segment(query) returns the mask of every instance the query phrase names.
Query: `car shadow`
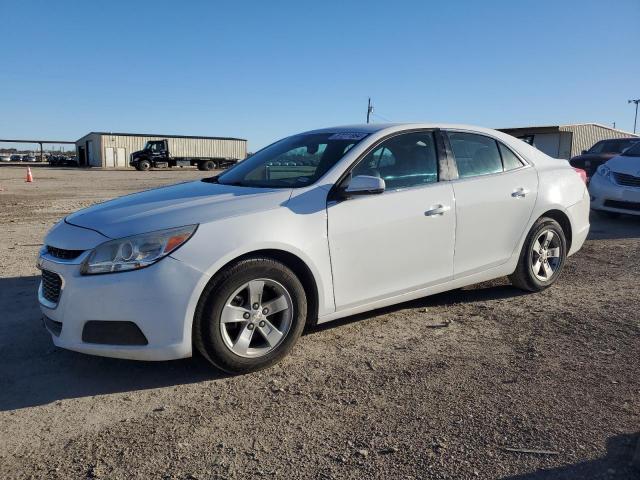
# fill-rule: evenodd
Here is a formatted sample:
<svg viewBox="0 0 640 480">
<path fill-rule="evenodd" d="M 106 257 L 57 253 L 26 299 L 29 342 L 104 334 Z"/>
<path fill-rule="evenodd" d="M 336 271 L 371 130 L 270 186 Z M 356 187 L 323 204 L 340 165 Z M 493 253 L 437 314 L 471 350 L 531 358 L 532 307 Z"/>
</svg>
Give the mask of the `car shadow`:
<svg viewBox="0 0 640 480">
<path fill-rule="evenodd" d="M 622 215 L 616 218 L 610 218 L 601 213 L 597 212 L 591 211 L 590 218 L 591 227 L 589 233 L 588 240 L 602 240 L 617 239 L 640 238 L 640 216 Z"/>
<path fill-rule="evenodd" d="M 635 434 L 620 434 L 607 439 L 606 454 L 600 458 L 550 469 L 538 470 L 533 472 L 506 477 L 502 480 L 589 480 L 598 478 L 615 479 L 640 479 L 640 470 L 635 470 L 631 463 L 636 446 L 640 440 L 640 433 Z"/>
<path fill-rule="evenodd" d="M 449 291 L 389 306 L 346 317 L 341 319 L 310 327 L 304 333 L 311 334 L 371 318 L 377 316 L 405 309 L 416 309 L 459 304 L 511 298 L 531 294 L 511 286 L 506 277 L 458 289 Z"/>
<path fill-rule="evenodd" d="M 59 400 L 164 387 L 225 378 L 226 374 L 212 367 L 199 356 L 189 359 L 161 362 L 142 362 L 92 356 L 68 351 L 54 346 L 48 332 L 42 325 L 41 316 L 36 297 L 39 280 L 37 276 L 0 279 L 0 368 L 0 412 L 47 404 Z M 452 291 L 357 315 L 323 325 L 310 328 L 308 334 L 354 322 L 399 309 L 424 307 L 514 297 L 524 293 L 508 285 L 497 285 L 493 282 L 462 290 Z"/>
<path fill-rule="evenodd" d="M 39 278 L 35 276 L 0 279 L 0 371 L 0 411 L 18 409 L 47 404 L 58 400 L 155 388 L 222 378 L 226 375 L 211 367 L 204 359 L 197 357 L 190 359 L 162 362 L 141 362 L 91 356 L 60 349 L 54 346 L 48 333 L 42 325 L 36 294 Z"/>
</svg>

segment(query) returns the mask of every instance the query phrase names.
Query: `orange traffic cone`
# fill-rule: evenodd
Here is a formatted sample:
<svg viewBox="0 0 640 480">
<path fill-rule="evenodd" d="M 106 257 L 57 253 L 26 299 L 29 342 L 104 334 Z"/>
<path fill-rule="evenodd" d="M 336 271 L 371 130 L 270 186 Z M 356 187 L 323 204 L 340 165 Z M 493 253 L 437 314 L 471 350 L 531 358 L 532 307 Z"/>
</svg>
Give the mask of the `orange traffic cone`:
<svg viewBox="0 0 640 480">
<path fill-rule="evenodd" d="M 24 180 L 28 183 L 32 183 L 33 182 L 33 178 L 32 173 L 30 167 L 27 167 L 27 171 L 26 180 Z"/>
</svg>

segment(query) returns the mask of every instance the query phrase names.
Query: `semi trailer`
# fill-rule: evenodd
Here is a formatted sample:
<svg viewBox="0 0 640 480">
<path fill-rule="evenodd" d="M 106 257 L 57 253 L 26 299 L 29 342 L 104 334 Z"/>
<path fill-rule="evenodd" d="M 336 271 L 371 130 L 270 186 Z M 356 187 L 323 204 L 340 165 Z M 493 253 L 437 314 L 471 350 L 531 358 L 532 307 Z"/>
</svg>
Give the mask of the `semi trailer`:
<svg viewBox="0 0 640 480">
<path fill-rule="evenodd" d="M 142 150 L 133 152 L 130 156 L 129 165 L 140 171 L 144 171 L 154 168 L 164 168 L 196 166 L 200 170 L 210 170 L 226 168 L 246 158 L 246 140 L 226 138 L 201 138 L 196 141 L 186 141 L 179 137 L 173 138 L 167 138 L 147 141 Z"/>
</svg>

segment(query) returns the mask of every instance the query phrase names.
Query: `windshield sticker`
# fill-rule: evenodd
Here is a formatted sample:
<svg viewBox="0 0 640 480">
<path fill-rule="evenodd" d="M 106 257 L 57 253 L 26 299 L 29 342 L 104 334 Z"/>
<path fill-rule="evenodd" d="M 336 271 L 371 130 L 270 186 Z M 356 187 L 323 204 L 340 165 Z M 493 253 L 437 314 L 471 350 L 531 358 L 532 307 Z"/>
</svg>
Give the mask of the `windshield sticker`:
<svg viewBox="0 0 640 480">
<path fill-rule="evenodd" d="M 339 132 L 341 133 L 336 133 L 330 136 L 327 140 L 360 140 L 367 136 L 367 133 L 357 132 Z"/>
</svg>

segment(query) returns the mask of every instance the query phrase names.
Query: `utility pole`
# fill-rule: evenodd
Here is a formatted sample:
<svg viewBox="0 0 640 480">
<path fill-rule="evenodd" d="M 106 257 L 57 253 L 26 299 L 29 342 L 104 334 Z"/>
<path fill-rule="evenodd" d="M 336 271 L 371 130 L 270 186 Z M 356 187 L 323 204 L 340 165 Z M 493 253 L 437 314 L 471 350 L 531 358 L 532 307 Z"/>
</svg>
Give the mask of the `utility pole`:
<svg viewBox="0 0 640 480">
<path fill-rule="evenodd" d="M 373 114 L 373 106 L 371 103 L 371 99 L 369 96 L 368 101 L 367 114 L 366 118 L 366 122 L 367 124 L 370 123 L 370 116 L 372 112 Z M 637 108 L 637 105 L 636 106 Z"/>
<path fill-rule="evenodd" d="M 637 122 L 638 112 L 638 104 L 640 103 L 640 99 L 632 99 L 628 100 L 628 104 L 635 103 L 635 112 L 634 127 L 633 132 L 635 135 L 636 131 Z"/>
</svg>

